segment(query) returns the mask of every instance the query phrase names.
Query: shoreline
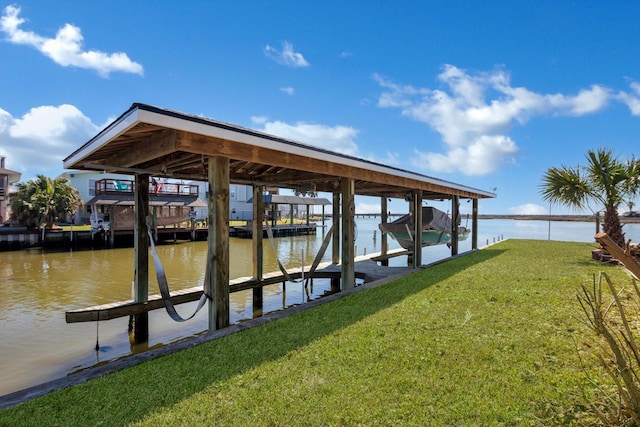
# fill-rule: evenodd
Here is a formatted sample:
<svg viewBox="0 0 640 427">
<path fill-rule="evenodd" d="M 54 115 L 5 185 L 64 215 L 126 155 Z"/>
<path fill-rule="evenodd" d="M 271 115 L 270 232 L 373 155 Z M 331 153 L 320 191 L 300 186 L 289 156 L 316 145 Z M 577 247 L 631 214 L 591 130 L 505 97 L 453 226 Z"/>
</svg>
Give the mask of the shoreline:
<svg viewBox="0 0 640 427">
<path fill-rule="evenodd" d="M 478 214 L 478 219 L 489 220 L 493 219 L 508 220 L 527 220 L 550 221 L 562 221 L 585 222 L 595 222 L 596 215 L 521 215 L 499 214 Z M 620 216 L 620 222 L 624 224 L 627 223 L 640 223 L 640 217 L 628 217 Z M 600 215 L 600 221 L 602 222 L 605 215 Z"/>
</svg>

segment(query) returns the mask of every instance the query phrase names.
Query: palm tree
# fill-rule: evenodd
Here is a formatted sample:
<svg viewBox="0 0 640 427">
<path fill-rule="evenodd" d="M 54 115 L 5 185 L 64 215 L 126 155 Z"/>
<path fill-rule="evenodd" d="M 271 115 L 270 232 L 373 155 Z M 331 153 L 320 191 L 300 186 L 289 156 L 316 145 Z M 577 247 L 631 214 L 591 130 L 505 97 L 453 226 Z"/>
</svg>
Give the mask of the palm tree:
<svg viewBox="0 0 640 427">
<path fill-rule="evenodd" d="M 595 203 L 598 207 L 597 211 L 604 209 L 604 216 L 603 229 L 619 246 L 624 246 L 625 240 L 617 210 L 626 197 L 633 197 L 638 193 L 640 186 L 640 162 L 634 158 L 626 162 L 621 161 L 615 157 L 610 149 L 600 148 L 596 150 L 589 150 L 586 155 L 587 166 L 571 168 L 566 166 L 552 167 L 546 171 L 540 189 L 543 199 L 551 203 L 555 203 L 578 209 L 592 208 L 591 204 Z"/>
<path fill-rule="evenodd" d="M 57 221 L 63 220 L 65 216 L 74 212 L 81 203 L 81 199 L 77 190 L 70 186 L 67 178 L 60 178 L 52 179 L 43 175 L 38 175 L 36 180 L 31 180 L 26 183 L 18 183 L 16 192 L 10 194 L 10 200 L 12 213 L 10 219 L 29 227 L 38 227 L 44 223 L 49 229 Z"/>
</svg>

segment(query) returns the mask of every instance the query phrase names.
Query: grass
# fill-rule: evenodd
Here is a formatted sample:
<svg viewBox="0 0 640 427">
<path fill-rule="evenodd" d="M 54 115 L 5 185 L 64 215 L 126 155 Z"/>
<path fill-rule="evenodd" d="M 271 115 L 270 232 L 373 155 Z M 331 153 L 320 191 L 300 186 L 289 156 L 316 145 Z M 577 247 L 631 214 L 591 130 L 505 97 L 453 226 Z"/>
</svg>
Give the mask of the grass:
<svg viewBox="0 0 640 427">
<path fill-rule="evenodd" d="M 581 284 L 591 283 L 593 275 L 605 269 L 614 281 L 629 281 L 622 269 L 590 260 L 591 244 L 579 243 L 508 240 L 467 256 L 420 271 L 380 287 L 361 292 L 302 313 L 149 362 L 0 411 L 0 425 L 166 426 L 185 425 L 277 426 L 292 425 L 535 425 L 569 425 L 577 422 L 585 407 L 583 388 L 589 387 L 574 348 L 584 335 L 576 296 Z"/>
</svg>

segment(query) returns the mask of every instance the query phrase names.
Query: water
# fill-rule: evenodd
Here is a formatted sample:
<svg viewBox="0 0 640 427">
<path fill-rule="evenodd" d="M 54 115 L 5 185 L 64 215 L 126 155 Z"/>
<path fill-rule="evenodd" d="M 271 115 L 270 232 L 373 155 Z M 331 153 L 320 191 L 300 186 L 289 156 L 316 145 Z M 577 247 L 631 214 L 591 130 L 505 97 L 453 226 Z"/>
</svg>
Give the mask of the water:
<svg viewBox="0 0 640 427">
<path fill-rule="evenodd" d="M 206 309 L 186 323 L 174 323 L 162 309 L 149 312 L 149 342 L 135 347 L 129 343 L 128 318 L 99 322 L 66 324 L 65 311 L 131 298 L 131 287 L 134 275 L 134 253 L 132 248 L 121 249 L 67 252 L 45 252 L 36 249 L 0 253 L 0 396 L 12 392 L 63 376 L 79 370 L 201 333 L 207 329 Z M 592 242 L 596 227 L 591 223 L 494 220 L 481 220 L 479 224 L 478 242 L 481 247 L 501 238 L 545 239 Z M 172 290 L 198 286 L 203 283 L 206 254 L 206 242 L 182 242 L 177 244 L 161 245 L 158 250 Z M 289 270 L 303 264 L 310 265 L 325 236 L 320 228 L 317 235 L 289 237 L 275 239 L 277 255 Z M 283 293 L 281 284 L 264 287 L 264 312 L 281 309 L 305 301 L 301 283 L 289 283 Z M 230 278 L 252 276 L 252 249 L 250 240 L 231 238 L 230 257 Z M 357 218 L 357 255 L 380 252 L 380 233 L 377 228 L 378 220 L 374 218 Z M 235 323 L 252 317 L 252 293 L 248 291 L 231 294 L 230 321 Z M 450 253 L 446 245 L 423 249 L 423 264 L 447 257 Z M 264 245 L 264 272 L 277 271 L 275 255 L 266 239 Z M 315 280 L 312 300 L 319 297 L 331 287 L 328 281 Z M 635 242 L 640 241 L 640 224 L 625 225 L 626 236 Z M 177 306 L 181 315 L 190 315 L 195 308 L 196 302 Z M 158 293 L 153 267 L 150 263 L 150 293 Z M 407 265 L 406 256 L 390 259 L 390 265 Z M 471 241 L 460 242 L 459 252 L 470 250 Z M 394 240 L 389 239 L 390 250 L 398 247 Z M 330 248 L 323 260 L 330 260 Z M 95 351 L 96 339 L 101 350 Z"/>
</svg>

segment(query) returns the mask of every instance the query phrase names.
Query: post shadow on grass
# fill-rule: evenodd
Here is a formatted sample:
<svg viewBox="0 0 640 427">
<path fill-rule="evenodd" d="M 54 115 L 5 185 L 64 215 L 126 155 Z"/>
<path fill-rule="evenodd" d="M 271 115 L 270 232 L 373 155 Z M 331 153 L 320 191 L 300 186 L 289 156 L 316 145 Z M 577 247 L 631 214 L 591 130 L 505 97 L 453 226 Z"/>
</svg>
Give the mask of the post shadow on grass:
<svg viewBox="0 0 640 427">
<path fill-rule="evenodd" d="M 77 403 L 78 394 L 82 395 L 83 405 L 98 407 L 110 412 L 117 411 L 119 423 L 133 423 L 162 408 L 171 406 L 215 384 L 267 362 L 275 360 L 318 339 L 356 323 L 472 266 L 499 256 L 506 250 L 492 247 L 466 254 L 448 262 L 442 262 L 407 276 L 379 285 L 365 285 L 301 305 L 236 324 L 220 330 L 119 360 L 73 375 L 0 398 L 0 408 L 10 406 L 26 398 L 38 396 L 75 385 L 74 390 L 61 390 L 56 396 L 56 405 L 39 405 L 34 401 L 21 406 L 29 413 L 32 404 L 39 407 L 37 413 L 46 419 L 48 408 L 55 408 L 54 418 L 63 416 L 60 411 L 72 410 Z M 118 383 L 127 384 L 122 397 L 115 408 L 104 404 L 101 389 L 111 378 Z M 112 373 L 113 375 L 98 381 L 88 381 Z M 100 420 L 105 414 L 87 414 Z M 135 406 L 129 405 L 132 400 L 136 402 Z"/>
</svg>

